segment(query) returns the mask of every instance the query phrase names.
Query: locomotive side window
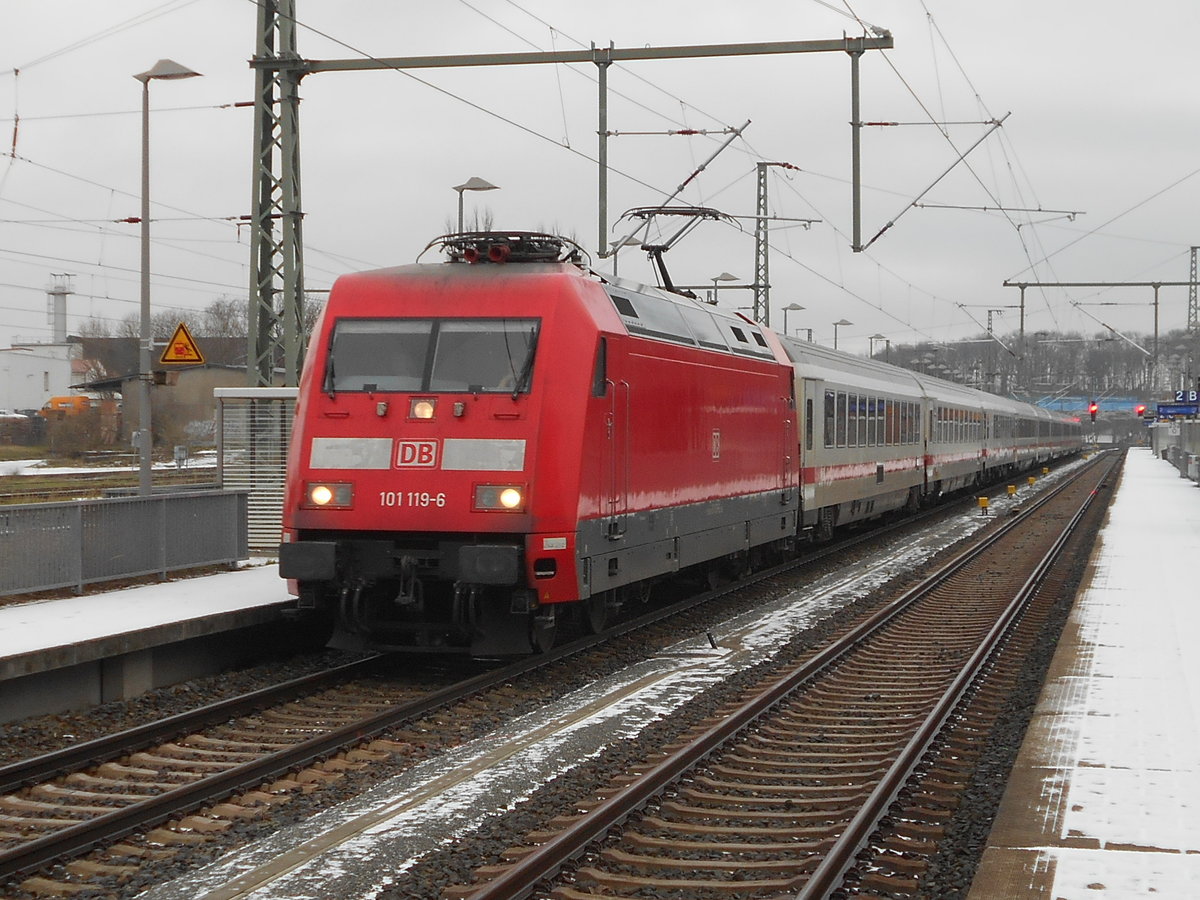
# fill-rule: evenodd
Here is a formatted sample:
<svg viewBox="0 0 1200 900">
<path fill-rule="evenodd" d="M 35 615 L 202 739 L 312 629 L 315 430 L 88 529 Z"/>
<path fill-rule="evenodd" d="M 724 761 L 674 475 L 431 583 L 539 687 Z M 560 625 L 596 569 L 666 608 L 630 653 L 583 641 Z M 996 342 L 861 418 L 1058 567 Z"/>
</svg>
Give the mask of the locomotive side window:
<svg viewBox="0 0 1200 900">
<path fill-rule="evenodd" d="M 326 390 L 332 392 L 370 392 L 429 391 L 485 393 L 528 392 L 539 325 L 535 319 L 339 319 L 335 326 L 326 367 Z"/>
<path fill-rule="evenodd" d="M 607 338 L 601 337 L 599 342 L 593 376 L 592 393 L 593 397 L 604 397 L 607 393 Z"/>
<path fill-rule="evenodd" d="M 693 335 L 702 347 L 725 351 L 729 349 L 720 329 L 710 313 L 704 310 L 686 305 L 680 305 L 679 310 Z"/>
</svg>

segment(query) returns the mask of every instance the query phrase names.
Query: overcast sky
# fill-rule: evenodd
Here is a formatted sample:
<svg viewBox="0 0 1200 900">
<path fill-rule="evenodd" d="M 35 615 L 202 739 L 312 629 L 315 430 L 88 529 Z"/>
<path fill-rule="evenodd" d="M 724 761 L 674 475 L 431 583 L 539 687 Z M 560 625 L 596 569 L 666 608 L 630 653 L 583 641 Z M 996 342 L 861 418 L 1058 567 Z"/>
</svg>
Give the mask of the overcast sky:
<svg viewBox="0 0 1200 900">
<path fill-rule="evenodd" d="M 894 50 L 868 53 L 861 64 L 863 121 L 906 123 L 863 129 L 863 241 L 894 222 L 864 253 L 851 252 L 850 61 L 844 53 L 629 63 L 609 70 L 610 164 L 609 241 L 624 236 L 623 210 L 660 203 L 717 149 L 726 136 L 668 136 L 663 131 L 751 125 L 685 189 L 680 200 L 744 217 L 754 214 L 756 161 L 788 162 L 799 170 L 773 169 L 769 190 L 773 215 L 821 220 L 808 228 L 772 224 L 771 323 L 782 327 L 781 307 L 798 302 L 787 323 L 831 344 L 833 320 L 849 319 L 838 338 L 842 349 L 866 353 L 868 335 L 882 333 L 894 342 L 963 339 L 982 331 L 991 308 L 997 333 L 1016 331 L 1018 292 L 1003 281 L 1187 281 L 1190 245 L 1200 243 L 1196 212 L 1200 183 L 1199 5 L 1193 0 L 1008 0 L 855 0 L 774 0 L 565 3 L 548 0 L 455 0 L 434 4 L 394 0 L 297 0 L 300 54 L 313 59 L 568 49 L 595 44 L 621 47 L 839 38 L 864 32 L 849 12 L 893 34 Z M 139 214 L 141 85 L 131 77 L 166 56 L 200 72 L 204 78 L 152 84 L 153 307 L 201 309 L 215 298 L 245 297 L 249 278 L 248 233 L 235 219 L 249 212 L 252 111 L 230 105 L 252 99 L 253 0 L 2 0 L 0 41 L 0 145 L 8 156 L 0 161 L 0 342 L 50 339 L 44 290 L 56 272 L 73 274 L 69 329 L 90 316 L 118 320 L 138 310 L 138 226 L 115 221 Z M 587 65 L 311 75 L 302 82 L 301 135 L 307 288 L 323 290 L 342 272 L 412 262 L 428 241 L 454 224 L 457 185 L 477 175 L 501 190 L 466 195 L 467 216 L 486 210 L 501 229 L 557 231 L 597 251 L 596 68 Z M 1125 332 L 1153 332 L 1150 288 L 1029 290 L 1026 329 L 1099 333 L 1099 319 Z M 743 218 L 701 225 L 667 256 L 676 283 L 706 285 L 722 271 L 753 281 L 753 223 Z M 1162 288 L 1161 332 L 1186 326 L 1187 287 Z M 645 255 L 631 248 L 620 255 L 620 275 L 654 282 Z M 749 306 L 752 296 L 723 284 L 722 306 Z M 941 179 L 997 118 L 1005 123 Z"/>
</svg>

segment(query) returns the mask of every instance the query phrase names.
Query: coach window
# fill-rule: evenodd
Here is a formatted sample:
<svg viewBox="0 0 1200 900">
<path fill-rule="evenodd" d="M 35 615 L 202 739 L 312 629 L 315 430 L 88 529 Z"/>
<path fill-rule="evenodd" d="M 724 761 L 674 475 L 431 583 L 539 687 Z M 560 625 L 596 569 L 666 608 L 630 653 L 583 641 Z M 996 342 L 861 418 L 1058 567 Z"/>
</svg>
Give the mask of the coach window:
<svg viewBox="0 0 1200 900">
<path fill-rule="evenodd" d="M 836 402 L 834 392 L 826 390 L 824 395 L 823 438 L 824 447 L 830 447 L 834 446 L 834 440 L 836 421 Z"/>
<path fill-rule="evenodd" d="M 805 399 L 805 421 L 804 425 L 805 437 L 805 449 L 811 451 L 813 448 L 813 401 L 810 397 Z"/>
<path fill-rule="evenodd" d="M 868 429 L 870 418 L 868 399 L 865 395 L 858 395 L 858 423 L 857 427 L 858 441 L 858 446 L 868 446 Z"/>
<path fill-rule="evenodd" d="M 846 445 L 850 447 L 858 446 L 859 442 L 859 399 L 857 395 L 853 394 L 847 394 L 847 432 Z"/>
<path fill-rule="evenodd" d="M 847 396 L 845 392 L 838 392 L 836 404 L 837 408 L 836 443 L 838 447 L 846 447 L 847 431 Z"/>
</svg>

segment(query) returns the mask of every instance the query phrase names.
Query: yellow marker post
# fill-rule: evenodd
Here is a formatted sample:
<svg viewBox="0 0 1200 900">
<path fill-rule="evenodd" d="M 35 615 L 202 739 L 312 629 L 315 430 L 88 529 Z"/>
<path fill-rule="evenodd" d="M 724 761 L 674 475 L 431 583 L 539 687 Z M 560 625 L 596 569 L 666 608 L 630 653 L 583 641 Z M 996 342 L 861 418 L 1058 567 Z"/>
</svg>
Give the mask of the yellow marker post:
<svg viewBox="0 0 1200 900">
<path fill-rule="evenodd" d="M 1050 471 L 1049 467 L 1043 467 L 1042 470 L 1042 475 L 1047 475 L 1051 472 Z"/>
<path fill-rule="evenodd" d="M 980 514 L 986 517 L 989 513 L 989 498 L 985 496 L 978 497 L 978 503 L 980 510 Z"/>
<path fill-rule="evenodd" d="M 1017 491 L 1017 486 L 1014 484 L 1008 484 L 1007 487 L 1007 492 L 1009 496 L 1015 495 Z"/>
<path fill-rule="evenodd" d="M 1033 486 L 1037 480 L 1035 476 L 1028 476 L 1027 482 L 1029 486 Z"/>
</svg>

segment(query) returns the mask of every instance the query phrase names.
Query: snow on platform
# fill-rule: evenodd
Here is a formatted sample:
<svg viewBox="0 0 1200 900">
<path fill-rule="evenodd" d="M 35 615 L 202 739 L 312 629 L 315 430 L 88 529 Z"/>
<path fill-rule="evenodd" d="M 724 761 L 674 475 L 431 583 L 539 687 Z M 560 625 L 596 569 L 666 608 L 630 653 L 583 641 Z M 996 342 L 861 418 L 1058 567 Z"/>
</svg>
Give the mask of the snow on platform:
<svg viewBox="0 0 1200 900">
<path fill-rule="evenodd" d="M 1195 898 L 1200 895 L 1200 578 L 1200 489 L 1146 449 L 1132 449 L 1076 602 L 1008 786 L 968 900 L 1043 898 L 1050 900 L 1112 900 L 1132 898 Z"/>
<path fill-rule="evenodd" d="M 247 566 L 234 571 L 196 578 L 177 578 L 167 582 L 75 597 L 0 606 L 0 681 L 227 630 L 279 619 L 281 606 L 291 600 L 275 564 Z"/>
</svg>

